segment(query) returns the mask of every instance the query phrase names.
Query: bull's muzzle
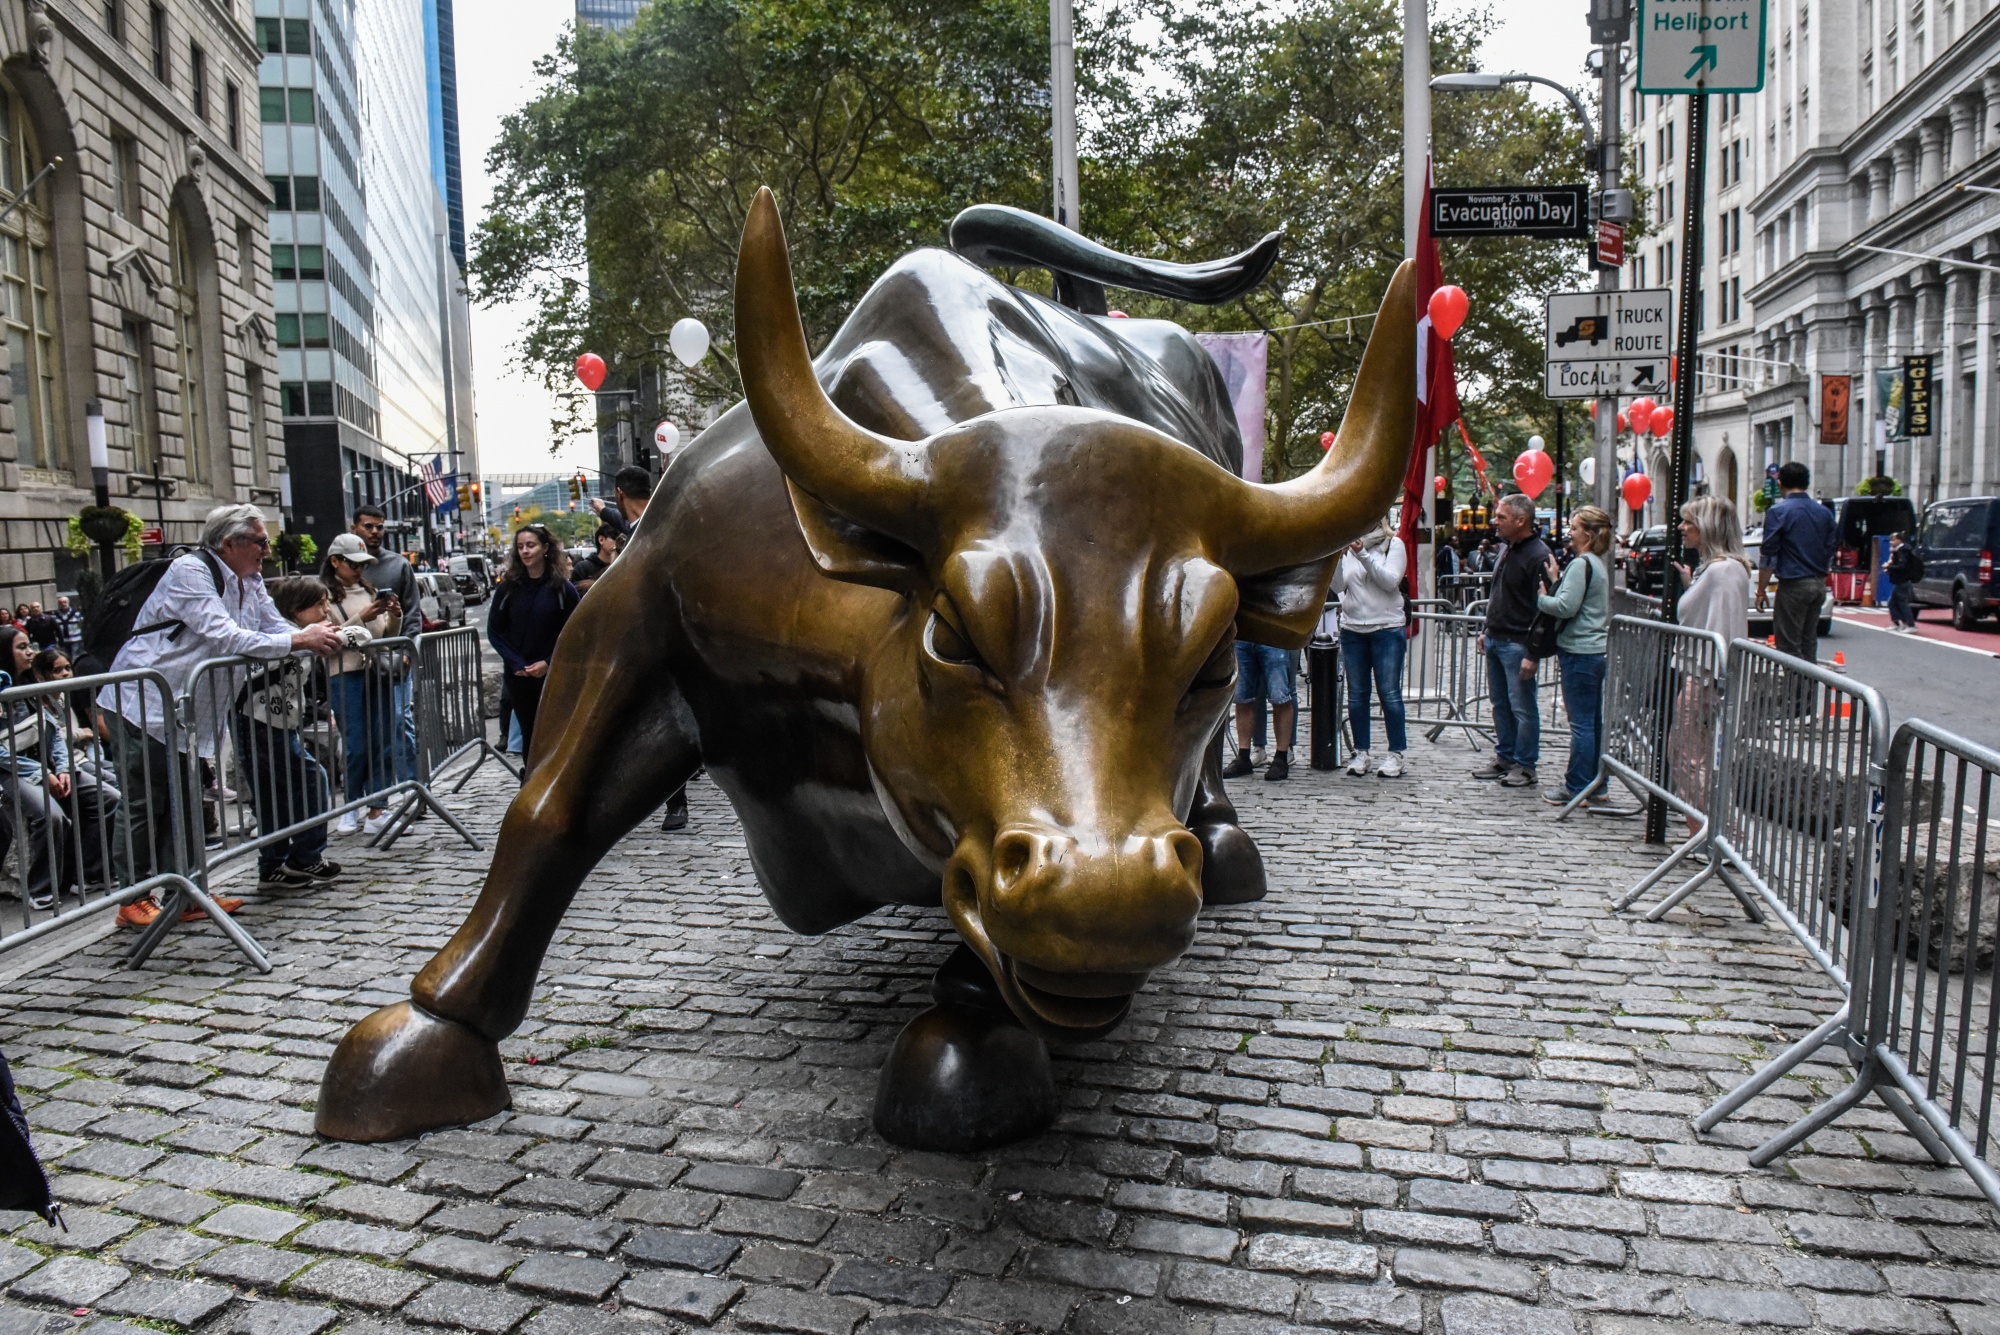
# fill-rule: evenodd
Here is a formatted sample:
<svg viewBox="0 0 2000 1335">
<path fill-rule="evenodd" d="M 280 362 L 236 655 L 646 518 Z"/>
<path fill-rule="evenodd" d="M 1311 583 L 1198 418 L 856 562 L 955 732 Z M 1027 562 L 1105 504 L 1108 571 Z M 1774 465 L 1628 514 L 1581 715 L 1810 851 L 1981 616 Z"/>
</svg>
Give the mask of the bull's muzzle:
<svg viewBox="0 0 2000 1335">
<path fill-rule="evenodd" d="M 946 872 L 945 903 L 964 939 L 988 966 L 1018 1018 L 1045 1037 L 1076 1040 L 1106 1033 L 1121 1021 L 1152 970 L 1172 962 L 1192 943 L 1201 902 L 1202 847 L 1195 835 L 1176 825 L 1163 833 L 1130 835 L 1115 842 L 1088 842 L 1046 826 L 1019 824 L 1003 828 L 988 847 L 970 839 L 961 845 Z"/>
</svg>

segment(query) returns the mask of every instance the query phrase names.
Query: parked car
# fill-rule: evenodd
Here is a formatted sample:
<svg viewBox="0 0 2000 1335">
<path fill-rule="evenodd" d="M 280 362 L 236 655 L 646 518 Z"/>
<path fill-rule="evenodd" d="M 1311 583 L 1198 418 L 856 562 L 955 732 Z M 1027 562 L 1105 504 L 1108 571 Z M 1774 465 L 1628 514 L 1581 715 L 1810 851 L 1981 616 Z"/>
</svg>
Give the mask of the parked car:
<svg viewBox="0 0 2000 1335">
<path fill-rule="evenodd" d="M 469 604 L 484 603 L 490 597 L 494 583 L 493 571 L 488 558 L 481 554 L 462 554 L 451 556 L 448 568 L 453 582 Z"/>
<path fill-rule="evenodd" d="M 417 580 L 421 595 L 421 610 L 424 621 L 423 629 L 427 631 L 467 624 L 466 599 L 449 575 L 438 572 L 417 572 Z"/>
<path fill-rule="evenodd" d="M 1664 591 L 1664 575 L 1666 567 L 1666 529 L 1664 524 L 1648 528 L 1633 536 L 1623 560 L 1627 591 L 1648 596 L 1660 596 Z"/>
<path fill-rule="evenodd" d="M 2000 612 L 2000 580 L 1994 566 L 1995 555 L 2000 552 L 2000 496 L 1943 500 L 1926 507 L 1913 546 L 1925 565 L 1924 576 L 1913 589 L 1916 605 L 1950 607 L 1955 628 L 1973 630 L 1983 616 Z"/>
<path fill-rule="evenodd" d="M 1760 610 L 1756 605 L 1754 591 L 1757 575 L 1751 575 L 1753 592 L 1748 615 L 1749 634 L 1752 639 L 1766 638 L 1774 633 L 1772 614 L 1768 606 Z M 1821 637 L 1831 636 L 1833 628 L 1833 613 L 1836 603 L 1831 574 L 1823 594 L 1817 634 Z M 1760 525 L 1745 532 L 1744 540 L 1745 552 L 1753 567 L 1758 566 L 1763 533 Z"/>
</svg>

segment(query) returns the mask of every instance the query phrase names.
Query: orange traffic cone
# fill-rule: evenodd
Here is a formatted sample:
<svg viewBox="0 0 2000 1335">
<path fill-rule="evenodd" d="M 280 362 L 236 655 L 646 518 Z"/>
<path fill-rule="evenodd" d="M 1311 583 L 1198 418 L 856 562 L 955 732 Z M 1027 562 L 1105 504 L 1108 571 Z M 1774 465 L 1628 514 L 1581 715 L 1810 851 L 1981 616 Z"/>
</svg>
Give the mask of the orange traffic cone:
<svg viewBox="0 0 2000 1335">
<path fill-rule="evenodd" d="M 1833 667 L 1836 672 L 1845 673 L 1846 667 L 1844 651 L 1836 651 L 1834 656 Z"/>
<path fill-rule="evenodd" d="M 1767 647 L 1775 648 L 1775 635 L 1773 634 L 1767 636 L 1766 643 Z"/>
</svg>

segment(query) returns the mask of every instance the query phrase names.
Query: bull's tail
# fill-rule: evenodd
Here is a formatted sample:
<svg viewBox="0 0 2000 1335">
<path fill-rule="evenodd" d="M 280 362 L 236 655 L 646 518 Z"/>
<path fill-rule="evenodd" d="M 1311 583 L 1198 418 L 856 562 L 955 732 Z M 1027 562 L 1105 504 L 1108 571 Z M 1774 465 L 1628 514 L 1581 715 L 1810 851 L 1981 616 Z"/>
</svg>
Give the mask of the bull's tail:
<svg viewBox="0 0 2000 1335">
<path fill-rule="evenodd" d="M 1177 264 L 1128 256 L 1106 248 L 1048 218 L 1008 206 L 986 204 L 966 208 L 950 224 L 951 249 L 974 263 L 1002 267 L 1047 267 L 1056 277 L 1057 300 L 1085 313 L 1103 315 L 1108 309 L 1104 288 L 1109 285 L 1200 304 L 1222 304 L 1248 292 L 1264 278 L 1277 258 L 1283 232 L 1274 230 L 1249 249 L 1224 259 L 1194 264 Z"/>
</svg>

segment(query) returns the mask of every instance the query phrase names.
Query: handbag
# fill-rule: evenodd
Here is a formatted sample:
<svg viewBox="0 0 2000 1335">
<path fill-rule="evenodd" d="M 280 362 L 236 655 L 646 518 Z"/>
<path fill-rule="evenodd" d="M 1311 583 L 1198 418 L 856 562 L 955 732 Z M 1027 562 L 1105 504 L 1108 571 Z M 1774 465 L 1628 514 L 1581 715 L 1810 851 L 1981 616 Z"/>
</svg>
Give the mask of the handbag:
<svg viewBox="0 0 2000 1335">
<path fill-rule="evenodd" d="M 1529 658 L 1539 662 L 1558 653 L 1558 636 L 1576 617 L 1558 619 L 1550 613 L 1538 611 L 1525 642 L 1525 654 Z M 1594 568 L 1584 556 L 1575 558 L 1585 561 L 1585 577 L 1584 604 L 1588 602 Z"/>
</svg>

